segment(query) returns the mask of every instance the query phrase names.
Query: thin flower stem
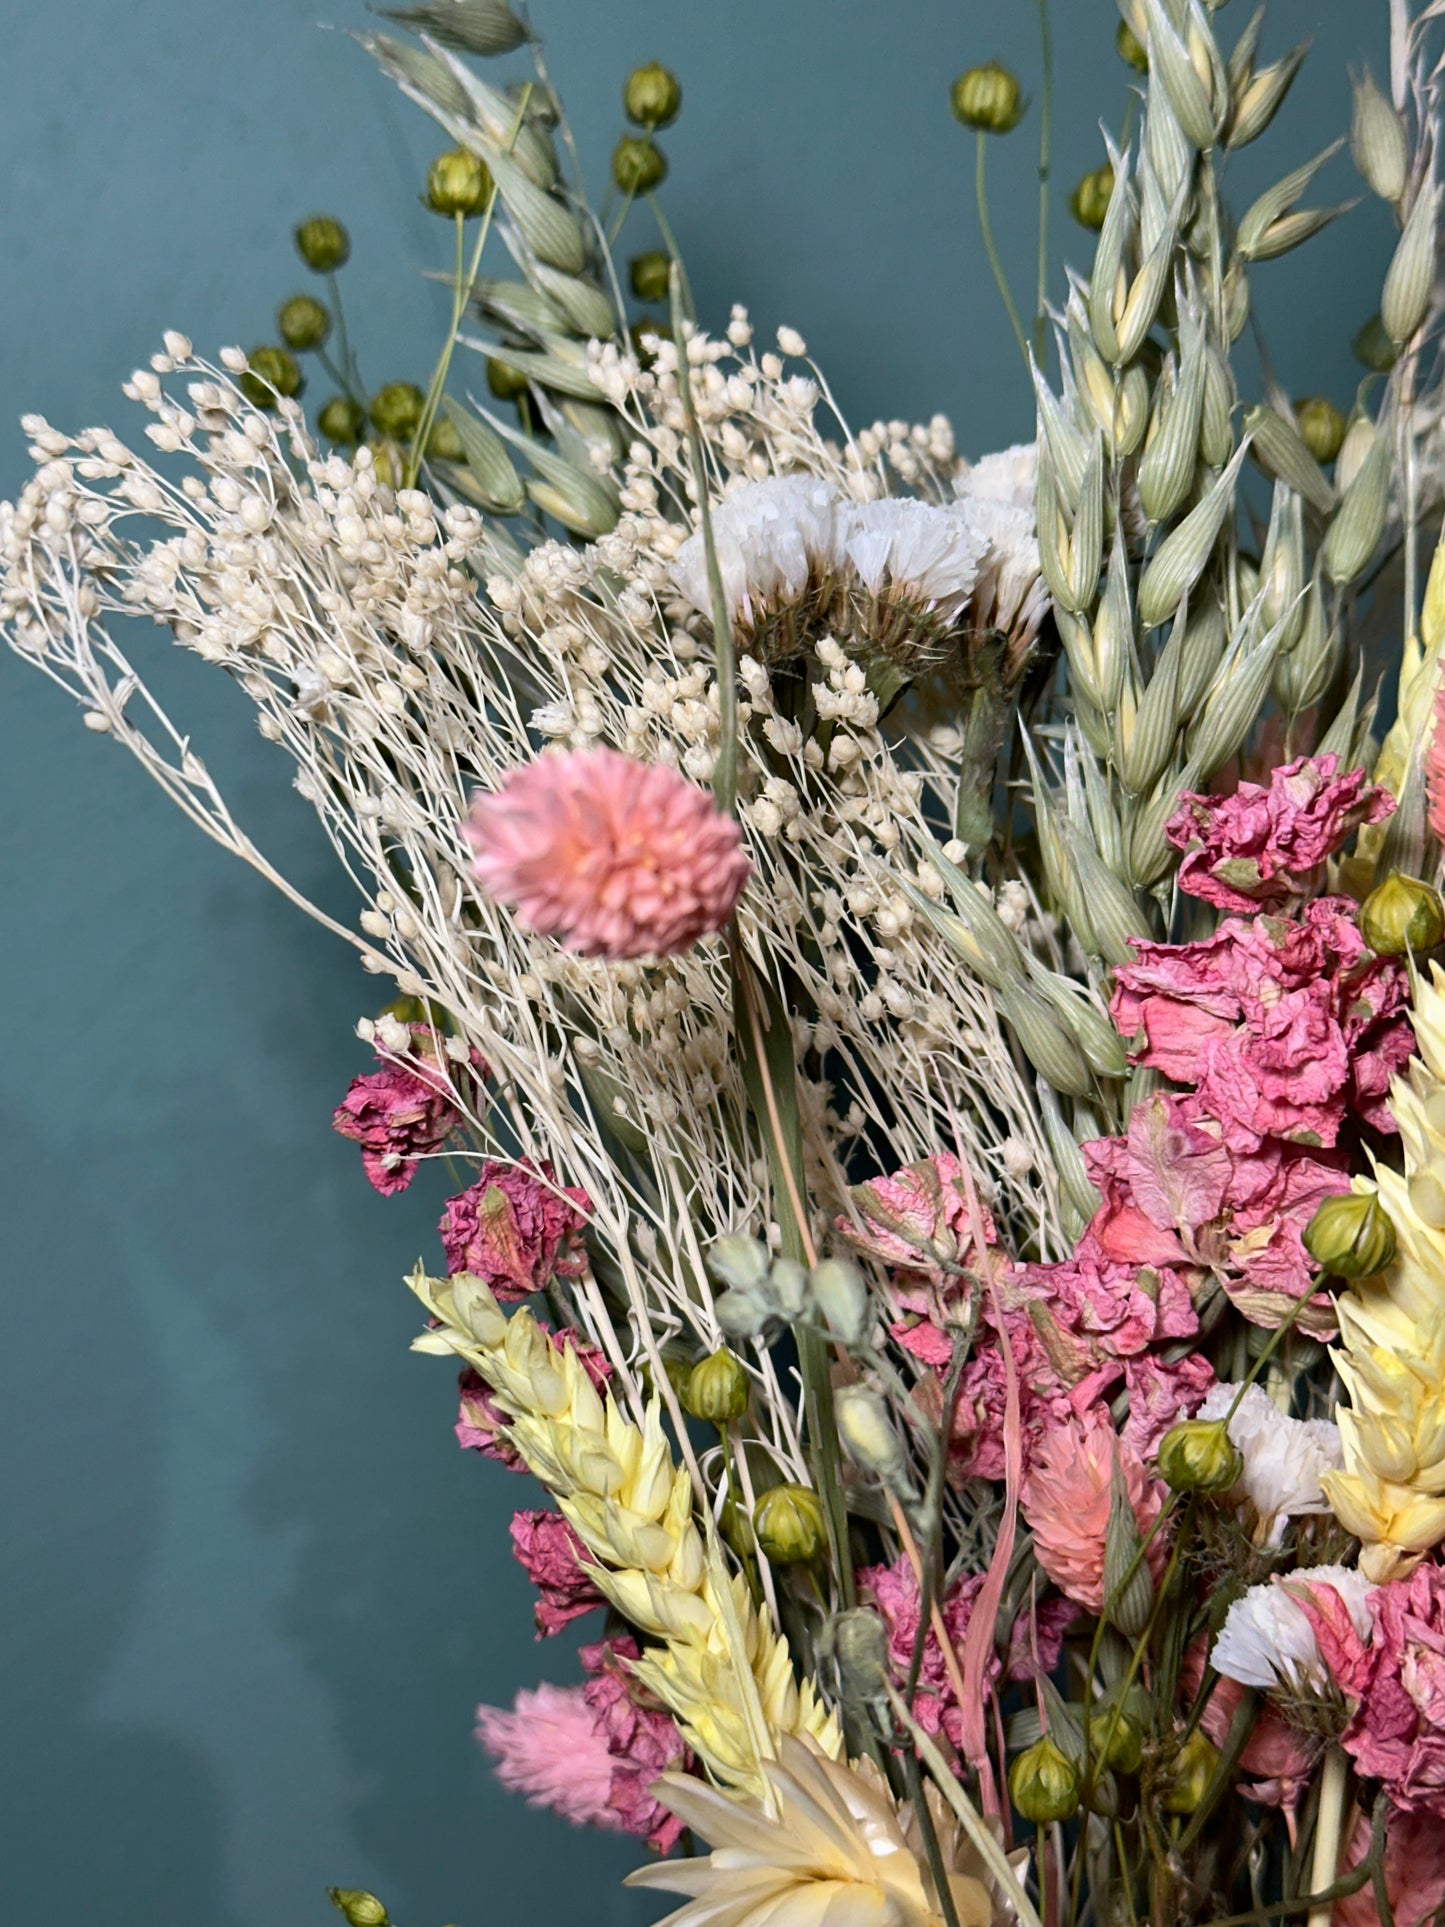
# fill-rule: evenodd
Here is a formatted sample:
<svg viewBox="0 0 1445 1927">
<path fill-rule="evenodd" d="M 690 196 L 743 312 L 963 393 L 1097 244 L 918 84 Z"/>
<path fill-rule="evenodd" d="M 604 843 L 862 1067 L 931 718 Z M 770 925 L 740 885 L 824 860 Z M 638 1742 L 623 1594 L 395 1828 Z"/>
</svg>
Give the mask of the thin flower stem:
<svg viewBox="0 0 1445 1927">
<path fill-rule="evenodd" d="M 455 256 L 451 323 L 431 380 L 405 468 L 405 486 L 414 486 L 440 403 L 465 308 L 480 267 L 497 200 L 496 181 L 492 181 L 470 264 L 464 267 L 464 214 L 455 213 Z M 515 118 L 503 151 L 510 154 L 524 123 L 534 84 L 529 81 L 522 91 Z"/>
<path fill-rule="evenodd" d="M 897 1719 L 909 1736 L 919 1760 L 926 1767 L 1024 1927 L 1044 1927 L 1039 1914 L 999 1842 L 968 1797 L 957 1775 L 952 1771 L 934 1741 L 916 1722 L 894 1687 L 888 1685 L 887 1697 Z"/>
<path fill-rule="evenodd" d="M 904 1749 L 901 1756 L 909 1797 L 916 1816 L 936 1894 L 947 1927 L 960 1927 L 947 1870 L 944 1865 L 932 1817 L 926 1797 L 916 1755 Z"/>
<path fill-rule="evenodd" d="M 342 297 L 336 270 L 330 270 L 326 275 L 328 290 L 336 316 L 340 354 L 340 378 L 346 397 L 363 407 L 363 385 L 355 357 L 350 346 Z"/>
<path fill-rule="evenodd" d="M 1049 0 L 1038 0 L 1042 78 L 1038 175 L 1039 179 L 1038 224 L 1038 269 L 1033 341 L 1035 359 L 1042 365 L 1045 344 L 1052 120 L 1053 98 L 1053 53 Z"/>
<path fill-rule="evenodd" d="M 981 128 L 977 134 L 975 181 L 977 206 L 984 249 L 1027 371 L 1029 367 L 1029 349 L 1023 326 L 998 253 L 988 209 L 986 185 L 986 145 L 989 135 Z"/>
</svg>

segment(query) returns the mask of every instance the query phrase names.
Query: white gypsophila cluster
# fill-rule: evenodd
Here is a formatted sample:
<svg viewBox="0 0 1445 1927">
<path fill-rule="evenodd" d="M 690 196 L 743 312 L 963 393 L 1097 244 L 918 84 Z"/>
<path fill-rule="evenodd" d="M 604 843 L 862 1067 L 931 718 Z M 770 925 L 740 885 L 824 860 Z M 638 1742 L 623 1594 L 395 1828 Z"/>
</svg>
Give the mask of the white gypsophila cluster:
<svg viewBox="0 0 1445 1927">
<path fill-rule="evenodd" d="M 1246 1591 L 1230 1607 L 1210 1655 L 1210 1664 L 1223 1676 L 1256 1690 L 1297 1692 L 1325 1686 L 1328 1677 L 1311 1623 L 1296 1594 L 1303 1589 L 1327 1584 L 1339 1595 L 1361 1639 L 1369 1639 L 1372 1623 L 1367 1601 L 1375 1588 L 1357 1569 L 1327 1564 L 1288 1577 L 1279 1575 Z"/>
<path fill-rule="evenodd" d="M 172 334 L 124 390 L 152 416 L 147 436 L 184 471 L 158 470 L 104 429 L 68 436 L 28 417 L 36 475 L 16 504 L 0 512 L 0 622 L 14 648 L 80 699 L 87 724 L 123 743 L 197 824 L 356 946 L 366 969 L 447 1013 L 458 1032 L 447 1048 L 484 1057 L 511 1142 L 481 1112 L 468 1114 L 473 1141 L 490 1155 L 546 1159 L 589 1194 L 608 1275 L 580 1284 L 579 1316 L 620 1372 L 620 1391 L 641 1409 L 640 1366 L 679 1330 L 710 1351 L 720 1344 L 702 1253 L 721 1232 L 770 1226 L 765 1165 L 750 1143 L 722 944 L 656 964 L 582 961 L 524 932 L 471 883 L 461 825 L 474 790 L 495 788 L 545 742 L 602 743 L 707 782 L 717 756 L 719 696 L 711 661 L 676 600 L 672 564 L 691 524 L 666 344 L 646 390 L 646 421 L 622 478 L 625 510 L 614 531 L 586 549 L 544 540 L 480 596 L 473 571 L 487 535 L 474 510 L 382 484 L 368 454 L 319 456 L 293 403 L 263 415 L 239 391 L 244 356 L 228 350 L 212 368 Z M 766 665 L 742 661 L 740 819 L 757 876 L 741 907 L 740 936 L 762 978 L 809 1015 L 792 1026 L 808 1184 L 822 1235 L 853 1178 L 956 1147 L 1015 1239 L 1047 1254 L 1066 1249 L 1057 1177 L 1029 1082 L 1016 1065 L 990 994 L 916 913 L 902 884 L 941 900 L 934 821 L 948 820 L 956 731 L 891 743 L 858 663 L 824 637 L 811 693 L 827 747 L 776 708 Z M 248 840 L 187 734 L 168 719 L 106 623 L 141 615 L 237 680 L 256 705 L 261 735 L 284 751 L 362 900 L 354 929 L 314 909 Z M 950 442 L 937 427 L 871 456 L 825 444 L 813 420 L 818 388 L 748 360 L 724 378 L 714 365 L 732 350 L 697 335 L 689 343 L 709 461 L 718 476 L 813 466 L 879 497 L 904 461 L 942 497 L 954 466 Z M 804 1476 L 790 1400 L 768 1381 L 757 1404 L 773 1430 L 761 1443 L 788 1477 Z M 614 374 L 640 411 L 645 378 L 608 349 Z"/>
<path fill-rule="evenodd" d="M 1222 1384 L 1212 1388 L 1197 1415 L 1206 1420 L 1224 1420 L 1239 1396 L 1239 1404 L 1228 1424 L 1229 1437 L 1245 1461 L 1240 1484 L 1258 1514 L 1264 1544 L 1276 1547 L 1281 1543 L 1287 1521 L 1293 1517 L 1328 1514 L 1331 1508 L 1321 1486 L 1322 1475 L 1341 1466 L 1342 1456 L 1338 1427 L 1323 1419 L 1297 1420 L 1282 1413 L 1265 1391 L 1254 1383 L 1245 1388 L 1241 1397 L 1239 1384 Z"/>
</svg>

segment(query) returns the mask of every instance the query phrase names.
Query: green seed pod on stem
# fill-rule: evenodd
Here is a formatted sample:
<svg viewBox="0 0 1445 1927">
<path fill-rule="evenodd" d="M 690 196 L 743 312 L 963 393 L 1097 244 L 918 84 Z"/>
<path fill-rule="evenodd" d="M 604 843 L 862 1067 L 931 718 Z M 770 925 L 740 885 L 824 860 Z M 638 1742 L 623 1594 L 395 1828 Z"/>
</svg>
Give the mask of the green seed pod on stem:
<svg viewBox="0 0 1445 1927">
<path fill-rule="evenodd" d="M 248 369 L 239 378 L 239 385 L 248 400 L 257 408 L 267 411 L 275 408 L 278 397 L 294 397 L 302 391 L 305 383 L 299 366 L 287 347 L 263 344 L 248 353 Z"/>
<path fill-rule="evenodd" d="M 1160 1475 L 1173 1490 L 1180 1492 L 1216 1492 L 1231 1489 L 1243 1473 L 1243 1456 L 1230 1440 L 1226 1425 L 1222 1421 L 1188 1420 L 1175 1425 L 1164 1436 L 1159 1445 L 1157 1458 Z"/>
<path fill-rule="evenodd" d="M 291 297 L 277 311 L 277 328 L 282 340 L 287 347 L 298 352 L 314 351 L 324 345 L 331 328 L 331 317 L 327 309 L 311 296 L 302 294 Z"/>
<path fill-rule="evenodd" d="M 1300 436 L 1313 458 L 1320 464 L 1332 463 L 1339 453 L 1345 436 L 1347 426 L 1346 417 L 1325 397 L 1306 397 L 1294 403 L 1294 414 Z"/>
<path fill-rule="evenodd" d="M 1383 532 L 1388 510 L 1392 457 L 1391 438 L 1377 428 L 1363 462 L 1344 490 L 1342 501 L 1325 535 L 1320 554 L 1326 575 L 1336 584 L 1345 585 L 1361 573 L 1373 555 Z"/>
<path fill-rule="evenodd" d="M 1303 1233 L 1304 1246 L 1326 1272 L 1354 1281 L 1375 1276 L 1391 1263 L 1396 1253 L 1396 1235 L 1393 1223 L 1373 1191 L 1355 1191 L 1323 1201 Z"/>
<path fill-rule="evenodd" d="M 1010 1797 L 1019 1814 L 1027 1821 L 1040 1826 L 1065 1821 L 1076 1813 L 1079 1805 L 1080 1777 L 1078 1769 L 1051 1739 L 1045 1735 L 1018 1755 L 1010 1766 L 1008 1777 Z"/>
<path fill-rule="evenodd" d="M 670 125 L 677 117 L 682 103 L 682 89 L 675 75 L 663 65 L 653 62 L 633 70 L 625 83 L 623 101 L 627 117 L 635 123 L 651 131 Z"/>
<path fill-rule="evenodd" d="M 1396 956 L 1409 954 L 1420 955 L 1436 947 L 1445 935 L 1445 908 L 1439 894 L 1422 880 L 1392 872 L 1363 902 L 1358 917 L 1360 932 L 1377 955 Z"/>
<path fill-rule="evenodd" d="M 305 264 L 319 274 L 334 272 L 346 263 L 350 254 L 350 237 L 343 224 L 330 215 L 316 215 L 302 222 L 294 230 L 295 245 Z"/>
<path fill-rule="evenodd" d="M 745 1368 L 732 1352 L 723 1347 L 693 1366 L 681 1395 L 682 1407 L 690 1416 L 721 1426 L 744 1415 L 749 1403 L 749 1381 Z"/>
<path fill-rule="evenodd" d="M 773 1565 L 805 1564 L 817 1559 L 827 1546 L 827 1530 L 823 1508 L 816 1492 L 798 1485 L 784 1484 L 772 1488 L 759 1499 L 754 1509 L 753 1528 L 757 1546 Z"/>
<path fill-rule="evenodd" d="M 633 197 L 644 196 L 659 187 L 667 174 L 667 162 L 660 149 L 648 138 L 624 136 L 614 149 L 611 165 L 612 180 L 620 192 Z"/>
<path fill-rule="evenodd" d="M 976 131 L 1006 135 L 1018 126 L 1023 117 L 1025 105 L 1017 78 L 995 61 L 964 72 L 954 83 L 950 97 L 953 114 L 960 123 Z"/>
<path fill-rule="evenodd" d="M 1401 349 L 1416 333 L 1428 314 L 1435 277 L 1437 252 L 1439 192 L 1432 184 L 1421 185 L 1386 274 L 1381 304 L 1381 323 L 1393 343 Z"/>
</svg>

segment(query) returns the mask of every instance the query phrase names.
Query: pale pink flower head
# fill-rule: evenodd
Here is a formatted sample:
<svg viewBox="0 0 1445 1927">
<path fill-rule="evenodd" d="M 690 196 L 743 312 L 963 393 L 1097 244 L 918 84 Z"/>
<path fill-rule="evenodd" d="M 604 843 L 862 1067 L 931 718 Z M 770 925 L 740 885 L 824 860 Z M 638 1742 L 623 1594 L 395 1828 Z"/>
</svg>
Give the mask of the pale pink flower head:
<svg viewBox="0 0 1445 1927">
<path fill-rule="evenodd" d="M 580 1187 L 560 1188 L 549 1162 L 506 1165 L 488 1160 L 480 1166 L 475 1184 L 447 1202 L 439 1228 L 449 1275 L 467 1273 L 484 1281 L 501 1302 L 516 1302 L 545 1288 L 554 1277 L 580 1277 L 587 1261 L 580 1237 L 592 1203 Z"/>
<path fill-rule="evenodd" d="M 1035 1453 L 1023 1489 L 1023 1508 L 1040 1566 L 1067 1597 L 1095 1613 L 1103 1610 L 1105 1546 L 1112 1501 L 1113 1472 L 1116 1461 L 1141 1534 L 1147 1534 L 1163 1508 L 1164 1487 L 1148 1477 L 1138 1455 L 1116 1435 L 1106 1416 L 1093 1409 L 1082 1419 L 1062 1426 L 1045 1438 Z M 1145 1557 L 1157 1583 L 1167 1554 L 1160 1534 L 1154 1535 Z"/>
<path fill-rule="evenodd" d="M 512 1709 L 478 1706 L 475 1731 L 477 1740 L 494 1761 L 497 1777 L 505 1787 L 524 1796 L 531 1805 L 553 1810 L 574 1823 L 622 1832 L 622 1819 L 610 1805 L 614 1762 L 583 1686 L 564 1687 L 547 1683 L 518 1692 Z"/>
<path fill-rule="evenodd" d="M 1244 781 L 1230 797 L 1181 793 L 1181 808 L 1165 827 L 1172 844 L 1186 852 L 1179 873 L 1180 888 L 1222 910 L 1245 913 L 1312 895 L 1322 878 L 1325 859 L 1336 853 L 1362 823 L 1377 823 L 1395 809 L 1388 791 L 1371 785 L 1363 768 L 1338 775 L 1338 757 L 1302 758 L 1271 771 L 1268 788 Z"/>
<path fill-rule="evenodd" d="M 650 1790 L 665 1771 L 688 1771 L 693 1763 L 677 1726 L 638 1686 L 628 1667 L 640 1655 L 635 1641 L 625 1637 L 579 1649 L 583 1665 L 591 1677 L 585 1685 L 565 1688 L 546 1684 L 519 1692 L 512 1710 L 482 1706 L 477 1709 L 476 1737 L 494 1761 L 502 1784 L 575 1823 L 641 1837 L 658 1852 L 669 1852 L 682 1831 L 681 1823 L 652 1799 Z"/>
<path fill-rule="evenodd" d="M 488 897 L 513 905 L 523 926 L 580 955 L 616 959 L 676 955 L 726 926 L 752 869 L 734 819 L 720 812 L 709 794 L 667 766 L 644 763 L 601 747 L 548 754 L 512 772 L 497 792 L 476 796 L 463 831 L 474 852 L 472 874 Z"/>
<path fill-rule="evenodd" d="M 572 1526 L 558 1511 L 542 1510 L 516 1512 L 509 1527 L 514 1554 L 538 1592 L 533 1617 L 539 1638 L 551 1637 L 561 1631 L 573 1620 L 601 1607 L 605 1602 L 582 1563 L 587 1557 L 586 1549 Z"/>
</svg>

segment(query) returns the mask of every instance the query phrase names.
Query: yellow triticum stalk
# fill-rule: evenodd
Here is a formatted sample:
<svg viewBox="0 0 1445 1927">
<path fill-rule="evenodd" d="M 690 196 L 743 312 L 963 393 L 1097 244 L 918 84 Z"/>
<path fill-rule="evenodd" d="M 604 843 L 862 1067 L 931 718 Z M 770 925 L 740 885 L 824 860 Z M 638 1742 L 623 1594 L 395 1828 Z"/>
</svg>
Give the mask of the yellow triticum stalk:
<svg viewBox="0 0 1445 1927">
<path fill-rule="evenodd" d="M 596 1563 L 591 1576 L 609 1601 L 654 1644 L 633 1670 L 677 1719 L 686 1740 L 717 1780 L 756 1793 L 766 1793 L 761 1766 L 775 1756 L 780 1735 L 809 1736 L 829 1758 L 843 1754 L 840 1727 L 809 1681 L 797 1681 L 788 1647 L 737 1575 L 729 1573 L 715 1536 L 699 1530 L 691 1477 L 674 1460 L 655 1399 L 638 1427 L 608 1394 L 598 1392 L 573 1350 L 555 1346 L 526 1308 L 505 1315 L 484 1283 L 464 1274 L 436 1281 L 419 1269 L 407 1281 L 436 1323 L 413 1344 L 417 1350 L 458 1356 L 479 1373 L 512 1421 L 508 1436 L 529 1469 L 554 1496 Z"/>
<path fill-rule="evenodd" d="M 1338 1519 L 1362 1541 L 1361 1568 L 1376 1583 L 1404 1574 L 1445 1538 L 1445 973 L 1436 965 L 1416 982 L 1413 1018 L 1419 1055 L 1391 1085 L 1391 1107 L 1402 1133 L 1404 1172 L 1377 1167 L 1374 1184 L 1357 1180 L 1356 1190 L 1375 1190 L 1396 1231 L 1396 1257 L 1381 1274 L 1358 1284 L 1338 1300 L 1341 1340 L 1333 1361 L 1351 1399 L 1338 1413 L 1344 1468 L 1322 1482 Z"/>
</svg>

